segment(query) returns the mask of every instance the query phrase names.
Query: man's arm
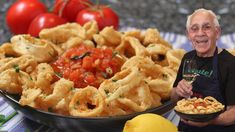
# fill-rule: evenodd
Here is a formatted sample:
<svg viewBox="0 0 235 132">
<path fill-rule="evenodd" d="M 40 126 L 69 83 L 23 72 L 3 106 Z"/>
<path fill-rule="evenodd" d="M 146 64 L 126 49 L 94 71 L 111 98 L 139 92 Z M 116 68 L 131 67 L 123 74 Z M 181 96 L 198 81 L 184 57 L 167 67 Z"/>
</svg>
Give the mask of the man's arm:
<svg viewBox="0 0 235 132">
<path fill-rule="evenodd" d="M 194 126 L 203 127 L 209 125 L 221 125 L 225 126 L 234 125 L 235 123 L 235 113 L 234 115 L 235 109 L 235 105 L 231 105 L 233 106 L 227 106 L 227 110 L 221 114 L 215 119 L 208 122 L 195 122 L 182 119 L 182 121 L 186 123 L 187 124 Z"/>
<path fill-rule="evenodd" d="M 235 111 L 235 105 L 231 105 L 233 106 L 227 106 L 227 110 L 223 113 L 218 116 L 212 123 L 212 124 L 223 125 L 225 126 L 235 124 L 235 113 L 234 115 Z"/>
</svg>

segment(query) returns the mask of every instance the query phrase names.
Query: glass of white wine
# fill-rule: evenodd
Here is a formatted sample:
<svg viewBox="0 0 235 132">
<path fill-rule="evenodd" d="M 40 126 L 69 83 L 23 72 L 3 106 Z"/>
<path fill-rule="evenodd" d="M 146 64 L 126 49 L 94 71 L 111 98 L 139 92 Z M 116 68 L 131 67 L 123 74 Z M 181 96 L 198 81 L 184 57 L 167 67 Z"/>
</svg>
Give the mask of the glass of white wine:
<svg viewBox="0 0 235 132">
<path fill-rule="evenodd" d="M 183 79 L 185 80 L 190 84 L 191 84 L 195 81 L 197 76 L 198 76 L 200 75 L 196 73 L 197 66 L 196 61 L 192 59 L 191 60 L 187 60 L 187 58 L 184 62 L 183 67 Z M 191 96 L 187 97 L 187 98 L 191 98 L 189 97 Z"/>
<path fill-rule="evenodd" d="M 184 79 L 191 84 L 193 83 L 198 75 L 196 72 L 197 66 L 196 61 L 192 59 L 191 60 L 187 59 L 184 61 L 183 68 L 183 79 Z"/>
</svg>

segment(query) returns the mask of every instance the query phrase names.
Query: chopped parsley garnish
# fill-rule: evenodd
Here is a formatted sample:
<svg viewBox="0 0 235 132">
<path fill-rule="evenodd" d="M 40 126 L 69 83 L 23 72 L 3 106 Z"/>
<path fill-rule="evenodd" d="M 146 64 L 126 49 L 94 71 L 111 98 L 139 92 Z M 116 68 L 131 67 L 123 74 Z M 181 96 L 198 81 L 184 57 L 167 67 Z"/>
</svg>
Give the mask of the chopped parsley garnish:
<svg viewBox="0 0 235 132">
<path fill-rule="evenodd" d="M 53 112 L 53 111 L 52 107 L 49 107 L 48 110 L 48 112 Z"/>
<path fill-rule="evenodd" d="M 118 56 L 118 52 L 116 50 L 114 53 L 113 51 L 112 58 L 114 58 L 117 54 Z"/>
<path fill-rule="evenodd" d="M 13 65 L 14 70 L 15 68 L 15 72 L 19 73 L 20 69 L 18 65 L 16 63 L 15 65 Z"/>
<path fill-rule="evenodd" d="M 28 78 L 31 80 L 33 80 L 31 76 Z"/>
<path fill-rule="evenodd" d="M 119 80 L 113 79 L 112 78 L 112 82 L 117 82 Z"/>
<path fill-rule="evenodd" d="M 71 91 L 75 89 L 74 87 L 71 87 L 70 91 L 71 89 Z"/>
<path fill-rule="evenodd" d="M 119 95 L 119 98 L 124 98 L 124 96 L 123 95 Z"/>
</svg>

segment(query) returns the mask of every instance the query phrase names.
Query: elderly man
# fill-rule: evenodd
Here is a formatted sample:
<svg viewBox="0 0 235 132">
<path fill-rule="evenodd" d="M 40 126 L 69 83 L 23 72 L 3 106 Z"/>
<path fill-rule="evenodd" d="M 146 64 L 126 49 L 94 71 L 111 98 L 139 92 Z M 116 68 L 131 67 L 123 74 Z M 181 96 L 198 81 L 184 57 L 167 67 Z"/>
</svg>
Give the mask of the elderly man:
<svg viewBox="0 0 235 132">
<path fill-rule="evenodd" d="M 215 98 L 220 102 L 225 105 L 225 111 L 213 120 L 206 122 L 195 122 L 183 119 L 182 118 L 179 124 L 179 131 L 189 132 L 193 131 L 198 132 L 235 132 L 235 67 L 235 57 L 226 50 L 217 47 L 216 42 L 220 36 L 221 32 L 220 26 L 216 16 L 211 10 L 202 9 L 198 9 L 189 16 L 188 17 L 186 25 L 187 31 L 187 35 L 188 39 L 192 42 L 193 50 L 185 54 L 182 60 L 181 64 L 179 68 L 177 77 L 174 84 L 174 88 L 171 94 L 172 99 L 176 101 L 183 98 L 194 97 L 192 96 L 201 97 L 211 96 Z M 184 67 L 186 60 L 195 62 L 196 66 L 192 69 L 190 71 L 197 75 L 195 80 L 191 84 L 183 77 Z"/>
</svg>

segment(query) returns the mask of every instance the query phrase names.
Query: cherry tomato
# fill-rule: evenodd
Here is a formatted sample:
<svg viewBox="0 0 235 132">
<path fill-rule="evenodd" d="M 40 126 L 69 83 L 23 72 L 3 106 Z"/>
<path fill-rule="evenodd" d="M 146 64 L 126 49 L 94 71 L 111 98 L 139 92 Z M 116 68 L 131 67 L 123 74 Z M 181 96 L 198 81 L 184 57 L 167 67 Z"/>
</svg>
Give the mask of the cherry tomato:
<svg viewBox="0 0 235 132">
<path fill-rule="evenodd" d="M 54 6 L 53 12 L 59 15 L 60 15 L 60 11 L 62 12 L 61 17 L 66 19 L 71 22 L 74 22 L 76 20 L 76 16 L 80 10 L 81 11 L 83 9 L 87 8 L 88 6 L 92 4 L 89 0 L 56 0 Z"/>
<path fill-rule="evenodd" d="M 32 20 L 39 14 L 47 12 L 47 9 L 45 5 L 39 1 L 37 0 L 17 0 L 16 2 L 11 5 L 6 14 L 6 22 L 10 30 L 13 34 L 22 34 L 27 33 L 28 29 L 29 26 Z"/>
<path fill-rule="evenodd" d="M 29 27 L 28 33 L 33 36 L 37 37 L 38 36 L 40 31 L 45 28 L 51 28 L 56 26 L 59 25 L 63 24 L 67 22 L 66 20 L 60 17 L 55 14 L 49 13 L 44 13 L 39 15 L 31 22 L 31 23 Z"/>
<path fill-rule="evenodd" d="M 99 30 L 101 30 L 106 26 L 112 26 L 117 30 L 119 27 L 119 18 L 118 16 L 110 7 L 102 5 L 98 5 L 88 8 L 84 9 L 78 13 L 76 18 L 76 22 L 82 25 L 83 25 L 87 22 L 91 20 L 96 20 L 98 24 L 99 28 Z"/>
</svg>

